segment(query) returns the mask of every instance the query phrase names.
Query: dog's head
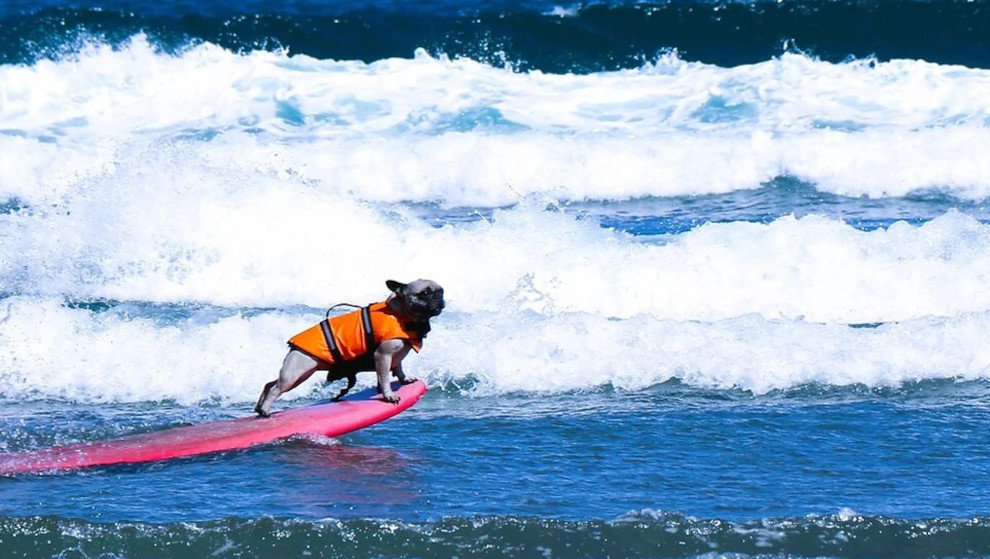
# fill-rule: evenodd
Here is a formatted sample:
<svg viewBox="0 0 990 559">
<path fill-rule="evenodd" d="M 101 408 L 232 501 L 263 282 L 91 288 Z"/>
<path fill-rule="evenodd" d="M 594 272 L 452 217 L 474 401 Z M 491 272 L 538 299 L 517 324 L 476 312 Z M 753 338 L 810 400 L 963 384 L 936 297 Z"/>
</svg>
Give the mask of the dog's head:
<svg viewBox="0 0 990 559">
<path fill-rule="evenodd" d="M 387 288 L 393 292 L 392 300 L 396 310 L 414 320 L 423 321 L 440 314 L 446 305 L 443 298 L 444 291 L 442 287 L 434 281 L 420 279 L 407 284 L 392 280 L 386 282 Z"/>
</svg>

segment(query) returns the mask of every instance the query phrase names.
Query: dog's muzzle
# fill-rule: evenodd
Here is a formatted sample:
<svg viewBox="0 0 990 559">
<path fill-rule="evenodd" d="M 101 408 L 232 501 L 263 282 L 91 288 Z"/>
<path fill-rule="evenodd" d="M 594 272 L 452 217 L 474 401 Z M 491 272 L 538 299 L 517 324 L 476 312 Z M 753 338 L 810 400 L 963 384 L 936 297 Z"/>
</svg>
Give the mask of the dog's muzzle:
<svg viewBox="0 0 990 559">
<path fill-rule="evenodd" d="M 441 297 L 438 302 L 434 303 L 433 302 L 428 306 L 429 312 L 430 317 L 434 317 L 439 315 L 445 307 L 445 303 Z"/>
<path fill-rule="evenodd" d="M 442 292 L 434 292 L 427 295 L 418 296 L 414 304 L 416 312 L 422 316 L 429 317 L 434 317 L 439 315 L 445 307 L 445 304 Z"/>
</svg>

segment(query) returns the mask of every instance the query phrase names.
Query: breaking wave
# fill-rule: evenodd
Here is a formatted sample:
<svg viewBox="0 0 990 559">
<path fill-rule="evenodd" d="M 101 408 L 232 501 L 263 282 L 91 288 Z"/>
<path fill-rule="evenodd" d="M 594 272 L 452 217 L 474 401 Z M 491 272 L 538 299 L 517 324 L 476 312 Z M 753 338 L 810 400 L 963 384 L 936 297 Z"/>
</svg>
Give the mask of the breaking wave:
<svg viewBox="0 0 990 559">
<path fill-rule="evenodd" d="M 989 71 L 913 60 L 828 62 L 790 53 L 754 64 L 729 68 L 686 61 L 671 53 L 634 69 L 581 75 L 515 71 L 471 60 L 430 56 L 420 49 L 413 58 L 390 58 L 368 63 L 350 60 L 323 60 L 277 51 L 232 52 L 208 43 L 165 54 L 139 35 L 116 48 L 98 42 L 70 58 L 0 66 L 4 102 L 0 114 L 0 196 L 44 206 L 93 190 L 93 184 L 108 181 L 125 190 L 135 181 L 179 180 L 178 170 L 195 178 L 198 190 L 220 190 L 230 177 L 280 181 L 329 196 L 352 197 L 372 202 L 425 201 L 467 206 L 501 206 L 536 193 L 562 200 L 619 200 L 648 196 L 683 196 L 751 189 L 782 175 L 802 180 L 825 192 L 850 196 L 887 197 L 934 189 L 964 200 L 990 197 L 990 174 L 981 148 L 990 141 Z"/>
</svg>

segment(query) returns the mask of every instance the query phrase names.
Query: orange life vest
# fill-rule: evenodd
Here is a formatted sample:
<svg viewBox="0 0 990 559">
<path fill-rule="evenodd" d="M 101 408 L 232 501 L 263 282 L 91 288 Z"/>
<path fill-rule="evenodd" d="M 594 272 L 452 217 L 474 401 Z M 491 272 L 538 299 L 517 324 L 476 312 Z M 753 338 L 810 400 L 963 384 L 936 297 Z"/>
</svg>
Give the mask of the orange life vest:
<svg viewBox="0 0 990 559">
<path fill-rule="evenodd" d="M 345 361 L 350 361 L 372 354 L 381 342 L 392 339 L 402 339 L 408 341 L 416 352 L 420 351 L 422 344 L 422 335 L 408 324 L 404 324 L 383 301 L 355 311 L 328 319 L 292 337 L 287 343 L 292 347 L 328 364 L 339 364 Z"/>
</svg>

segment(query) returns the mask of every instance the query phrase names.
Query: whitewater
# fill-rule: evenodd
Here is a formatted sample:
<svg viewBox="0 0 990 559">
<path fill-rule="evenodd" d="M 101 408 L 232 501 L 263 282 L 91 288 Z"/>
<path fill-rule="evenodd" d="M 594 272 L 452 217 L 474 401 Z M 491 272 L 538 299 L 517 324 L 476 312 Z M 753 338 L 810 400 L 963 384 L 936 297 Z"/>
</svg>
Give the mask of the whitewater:
<svg viewBox="0 0 990 559">
<path fill-rule="evenodd" d="M 191 171 L 212 175 L 237 170 L 319 185 L 320 192 L 376 202 L 435 201 L 458 206 L 497 206 L 517 203 L 519 195 L 548 194 L 559 200 L 600 200 L 721 193 L 752 188 L 784 175 L 815 184 L 820 191 L 855 197 L 904 196 L 920 190 L 940 190 L 962 199 L 983 199 L 990 191 L 990 171 L 979 149 L 986 142 L 990 77 L 987 71 L 914 60 L 827 62 L 790 52 L 774 60 L 730 68 L 684 61 L 671 52 L 636 69 L 578 75 L 526 72 L 418 51 L 413 58 L 363 62 L 322 60 L 281 51 L 234 53 L 209 44 L 189 47 L 174 55 L 161 52 L 138 34 L 121 48 L 95 44 L 61 59 L 0 67 L 0 146 L 3 159 L 0 194 L 29 203 L 52 203 L 81 182 L 128 172 L 156 174 L 192 150 Z"/>
<path fill-rule="evenodd" d="M 323 308 L 340 301 L 364 303 L 381 298 L 384 278 L 414 278 L 424 270 L 442 279 L 452 301 L 419 363 L 426 379 L 444 384 L 470 378 L 473 392 L 551 391 L 607 386 L 636 390 L 676 378 L 698 387 L 739 388 L 759 393 L 813 384 L 884 386 L 927 379 L 984 379 L 990 371 L 980 334 L 989 319 L 990 229 L 981 219 L 990 173 L 985 157 L 988 72 L 909 60 L 830 63 L 792 52 L 763 63 L 727 68 L 681 60 L 672 52 L 636 69 L 580 75 L 545 74 L 426 54 L 369 63 L 315 59 L 282 51 L 234 53 L 207 43 L 165 54 L 138 34 L 121 49 L 95 43 L 61 59 L 0 67 L 0 209 L 0 276 L 5 294 L 1 361 L 10 396 L 112 401 L 229 399 L 246 402 L 277 366 L 286 337 L 320 317 Z M 758 220 L 689 215 L 689 225 L 675 229 L 655 216 L 630 216 L 624 202 L 788 190 L 771 186 L 782 177 L 809 185 L 800 206 Z M 932 214 L 863 227 L 830 209 L 837 199 L 855 213 L 912 198 Z M 183 381 L 172 379 L 176 361 L 157 358 L 166 352 L 180 359 Z M 49 351 L 61 342 L 81 349 L 71 354 Z M 93 378 L 86 367 L 110 372 Z M 481 339 L 483 350 L 465 352 Z"/>
</svg>

